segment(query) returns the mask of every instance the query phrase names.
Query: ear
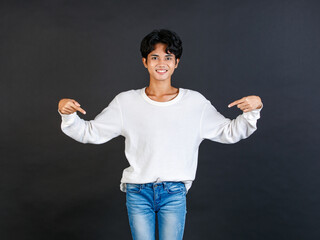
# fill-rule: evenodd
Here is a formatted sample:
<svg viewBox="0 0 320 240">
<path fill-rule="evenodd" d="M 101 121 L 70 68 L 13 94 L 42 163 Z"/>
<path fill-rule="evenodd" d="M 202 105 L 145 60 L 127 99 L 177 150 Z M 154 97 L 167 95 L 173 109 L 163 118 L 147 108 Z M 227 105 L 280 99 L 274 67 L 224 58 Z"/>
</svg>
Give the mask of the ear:
<svg viewBox="0 0 320 240">
<path fill-rule="evenodd" d="M 175 68 L 177 68 L 180 60 L 178 57 L 176 60 L 176 63 Z"/>
<path fill-rule="evenodd" d="M 147 59 L 146 58 L 142 58 L 142 61 L 145 67 L 146 69 L 147 67 Z"/>
</svg>

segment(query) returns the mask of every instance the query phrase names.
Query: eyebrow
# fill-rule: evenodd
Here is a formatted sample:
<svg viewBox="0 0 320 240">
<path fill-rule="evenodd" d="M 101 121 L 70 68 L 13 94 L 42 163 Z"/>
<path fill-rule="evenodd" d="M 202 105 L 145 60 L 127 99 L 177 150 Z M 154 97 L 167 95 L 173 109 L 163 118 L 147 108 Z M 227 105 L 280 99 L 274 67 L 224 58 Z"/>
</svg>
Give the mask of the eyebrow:
<svg viewBox="0 0 320 240">
<path fill-rule="evenodd" d="M 174 56 L 171 54 L 166 54 L 165 56 L 167 57 L 168 56 Z M 155 54 L 151 54 L 151 56 L 160 56 L 156 54 Z"/>
</svg>

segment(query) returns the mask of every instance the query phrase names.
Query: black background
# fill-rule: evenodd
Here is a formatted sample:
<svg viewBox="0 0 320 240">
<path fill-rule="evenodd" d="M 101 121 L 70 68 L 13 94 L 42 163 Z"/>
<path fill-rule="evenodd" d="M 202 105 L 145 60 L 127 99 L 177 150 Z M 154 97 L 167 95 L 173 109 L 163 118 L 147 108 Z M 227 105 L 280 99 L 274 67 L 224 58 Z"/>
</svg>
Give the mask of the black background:
<svg viewBox="0 0 320 240">
<path fill-rule="evenodd" d="M 1 136 L 0 188 L 0 239 L 60 239 L 131 239 L 125 203 L 125 195 L 119 188 L 122 172 L 128 165 L 124 152 L 124 137 L 118 137 L 103 145 L 81 144 L 63 134 L 60 128 L 61 118 L 57 111 L 60 98 L 75 98 L 88 113 L 78 115 L 86 120 L 93 119 L 120 92 L 144 87 L 149 84 L 148 73 L 142 64 L 139 49 L 142 38 L 154 29 L 167 28 L 177 32 L 183 41 L 184 51 L 180 63 L 173 76 L 172 85 L 199 91 L 226 117 L 233 118 L 242 113 L 239 109 L 226 107 L 229 103 L 248 95 L 260 95 L 264 104 L 257 130 L 252 136 L 235 144 L 221 144 L 206 140 L 200 146 L 197 176 L 187 196 L 188 209 L 184 239 L 246 240 L 251 239 L 267 240 L 272 239 L 320 239 L 319 188 L 319 110 L 318 103 L 320 68 L 320 3 L 316 1 L 96 1 L 1 1 L 0 10 L 0 68 Z"/>
</svg>

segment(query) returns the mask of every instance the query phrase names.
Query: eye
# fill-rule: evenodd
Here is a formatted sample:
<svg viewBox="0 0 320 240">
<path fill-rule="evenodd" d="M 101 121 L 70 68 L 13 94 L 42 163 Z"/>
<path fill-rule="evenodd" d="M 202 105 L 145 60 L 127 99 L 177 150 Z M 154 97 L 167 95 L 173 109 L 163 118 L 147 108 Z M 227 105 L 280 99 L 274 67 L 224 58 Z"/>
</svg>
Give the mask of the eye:
<svg viewBox="0 0 320 240">
<path fill-rule="evenodd" d="M 154 56 L 150 58 L 152 59 L 153 60 L 157 59 L 158 58 Z"/>
<path fill-rule="evenodd" d="M 168 57 L 165 59 L 170 60 L 172 59 L 172 57 Z"/>
</svg>

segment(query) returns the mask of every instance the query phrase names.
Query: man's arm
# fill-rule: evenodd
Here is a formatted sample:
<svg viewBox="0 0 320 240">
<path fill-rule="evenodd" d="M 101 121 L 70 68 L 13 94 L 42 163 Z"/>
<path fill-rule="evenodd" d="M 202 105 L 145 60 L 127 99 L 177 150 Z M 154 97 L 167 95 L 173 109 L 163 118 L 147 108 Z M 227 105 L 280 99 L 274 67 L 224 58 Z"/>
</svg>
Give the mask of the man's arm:
<svg viewBox="0 0 320 240">
<path fill-rule="evenodd" d="M 226 118 L 216 110 L 214 106 L 212 106 L 209 100 L 204 107 L 202 114 L 201 120 L 200 131 L 200 136 L 204 139 L 209 139 L 209 140 L 228 144 L 235 143 L 250 136 L 257 128 L 256 124 L 258 119 L 260 118 L 260 112 L 263 107 L 261 100 L 258 96 L 250 96 L 238 100 L 230 104 L 229 103 L 229 107 L 236 105 L 242 110 L 243 110 L 243 114 L 239 115 L 236 119 L 231 120 L 228 118 Z"/>
<path fill-rule="evenodd" d="M 59 102 L 59 106 L 58 111 L 61 116 L 62 120 L 61 125 L 61 130 L 67 135 L 77 141 L 83 143 L 101 144 L 106 142 L 120 135 L 122 130 L 122 116 L 120 106 L 116 96 L 105 109 L 101 113 L 96 116 L 94 120 L 87 121 L 82 119 L 77 115 L 76 111 L 79 111 L 85 114 L 85 111 L 81 108 L 79 103 L 72 99 L 63 99 Z"/>
</svg>

